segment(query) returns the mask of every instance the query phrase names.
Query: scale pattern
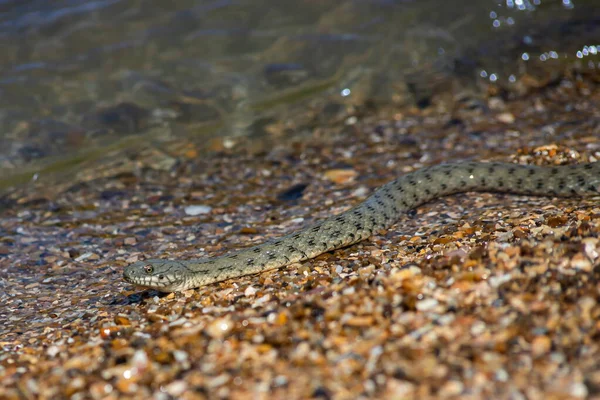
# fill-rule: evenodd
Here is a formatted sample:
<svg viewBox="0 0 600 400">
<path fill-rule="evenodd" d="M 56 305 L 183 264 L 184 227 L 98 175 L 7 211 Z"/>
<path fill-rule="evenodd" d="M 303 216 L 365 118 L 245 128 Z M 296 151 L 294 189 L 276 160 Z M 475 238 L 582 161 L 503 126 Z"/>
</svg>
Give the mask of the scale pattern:
<svg viewBox="0 0 600 400">
<path fill-rule="evenodd" d="M 600 162 L 568 166 L 542 167 L 503 163 L 465 162 L 432 166 L 407 174 L 379 188 L 363 202 L 349 210 L 301 230 L 262 244 L 218 257 L 193 260 L 169 260 L 157 259 L 135 262 L 124 269 L 124 278 L 127 282 L 167 292 L 180 291 L 250 274 L 254 274 L 313 258 L 325 252 L 350 245 L 365 239 L 374 233 L 388 228 L 397 222 L 404 213 L 424 203 L 453 193 L 479 191 L 559 197 L 591 196 L 600 194 Z"/>
</svg>

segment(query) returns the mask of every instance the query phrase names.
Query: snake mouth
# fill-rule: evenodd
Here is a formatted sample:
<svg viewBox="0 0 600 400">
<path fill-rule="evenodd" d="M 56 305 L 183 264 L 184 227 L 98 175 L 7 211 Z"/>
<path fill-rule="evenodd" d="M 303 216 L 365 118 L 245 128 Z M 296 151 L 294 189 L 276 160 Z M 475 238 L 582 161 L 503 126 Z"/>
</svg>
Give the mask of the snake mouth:
<svg viewBox="0 0 600 400">
<path fill-rule="evenodd" d="M 157 275 L 146 275 L 140 274 L 138 270 L 133 265 L 125 268 L 123 272 L 123 279 L 127 282 L 134 285 L 156 290 L 163 292 L 173 292 L 183 290 L 185 281 L 177 273 L 171 276 Z"/>
</svg>

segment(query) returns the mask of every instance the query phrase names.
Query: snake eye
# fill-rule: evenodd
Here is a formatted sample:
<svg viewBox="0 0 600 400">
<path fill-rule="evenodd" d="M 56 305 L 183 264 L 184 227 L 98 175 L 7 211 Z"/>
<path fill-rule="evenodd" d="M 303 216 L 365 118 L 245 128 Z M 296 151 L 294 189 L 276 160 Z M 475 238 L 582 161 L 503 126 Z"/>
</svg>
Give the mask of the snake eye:
<svg viewBox="0 0 600 400">
<path fill-rule="evenodd" d="M 151 274 L 153 271 L 153 267 L 150 265 L 146 265 L 144 268 L 144 269 L 147 274 Z"/>
</svg>

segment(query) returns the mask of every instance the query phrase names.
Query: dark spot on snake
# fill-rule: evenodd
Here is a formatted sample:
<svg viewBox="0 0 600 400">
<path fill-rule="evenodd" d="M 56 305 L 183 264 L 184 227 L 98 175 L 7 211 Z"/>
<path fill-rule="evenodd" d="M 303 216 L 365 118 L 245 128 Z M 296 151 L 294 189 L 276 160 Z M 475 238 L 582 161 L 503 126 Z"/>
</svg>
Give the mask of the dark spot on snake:
<svg viewBox="0 0 600 400">
<path fill-rule="evenodd" d="M 544 180 L 542 179 L 538 179 L 537 181 L 536 188 L 539 190 L 543 188 L 544 186 Z"/>
<path fill-rule="evenodd" d="M 557 167 L 553 167 L 551 170 L 551 174 L 554 175 L 558 174 L 559 172 L 558 168 Z"/>
<path fill-rule="evenodd" d="M 425 178 L 429 181 L 433 180 L 432 179 L 431 175 L 429 173 L 425 173 L 427 174 L 424 174 Z"/>
<path fill-rule="evenodd" d="M 442 190 L 445 190 L 449 187 L 444 183 L 443 183 L 439 186 L 441 186 Z"/>
<path fill-rule="evenodd" d="M 504 185 L 504 184 L 503 180 L 500 180 L 498 182 L 497 181 L 498 187 L 503 187 Z"/>
<path fill-rule="evenodd" d="M 359 231 L 363 229 L 363 227 L 361 223 L 356 223 L 355 226 L 356 230 Z"/>
<path fill-rule="evenodd" d="M 487 183 L 485 178 L 481 178 L 480 181 L 480 185 L 482 186 L 486 186 L 486 182 Z"/>
<path fill-rule="evenodd" d="M 255 253 L 260 253 L 261 251 L 261 249 L 257 247 L 258 248 L 254 248 L 253 251 Z"/>
<path fill-rule="evenodd" d="M 308 245 L 313 246 L 315 245 L 315 243 L 314 239 L 311 239 L 308 241 Z"/>
<path fill-rule="evenodd" d="M 528 172 L 530 176 L 535 174 L 536 171 L 532 168 L 528 170 Z"/>
<path fill-rule="evenodd" d="M 513 175 L 516 169 L 513 167 L 512 167 L 508 169 L 508 173 L 509 175 Z"/>
<path fill-rule="evenodd" d="M 518 178 L 516 182 L 517 186 L 522 186 L 523 182 L 523 179 L 522 178 Z"/>
<path fill-rule="evenodd" d="M 417 184 L 418 183 L 414 180 L 413 179 L 409 179 L 409 183 L 413 186 L 416 186 Z"/>
<path fill-rule="evenodd" d="M 432 192 L 428 189 L 425 189 L 425 193 L 428 195 L 432 194 L 430 193 Z"/>
<path fill-rule="evenodd" d="M 490 167 L 489 166 L 488 171 L 490 174 L 494 174 L 495 173 L 495 169 L 494 167 Z"/>
<path fill-rule="evenodd" d="M 593 164 L 587 164 L 583 166 L 584 169 L 589 170 L 593 168 Z"/>
<path fill-rule="evenodd" d="M 466 182 L 463 180 L 460 181 L 460 186 L 462 187 L 466 187 L 467 183 L 466 185 Z"/>
</svg>

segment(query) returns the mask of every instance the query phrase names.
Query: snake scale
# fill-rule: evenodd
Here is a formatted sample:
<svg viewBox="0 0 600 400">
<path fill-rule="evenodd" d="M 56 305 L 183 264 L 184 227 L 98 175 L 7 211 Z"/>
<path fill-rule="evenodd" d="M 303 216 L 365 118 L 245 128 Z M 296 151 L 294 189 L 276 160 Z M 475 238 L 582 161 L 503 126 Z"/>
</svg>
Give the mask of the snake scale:
<svg viewBox="0 0 600 400">
<path fill-rule="evenodd" d="M 304 229 L 259 245 L 213 258 L 190 260 L 171 260 L 155 259 L 135 262 L 124 269 L 124 280 L 130 283 L 167 292 L 180 291 L 250 274 L 254 274 L 313 258 L 325 252 L 353 244 L 369 237 L 375 232 L 386 229 L 395 224 L 404 213 L 428 201 L 454 193 L 478 191 L 560 197 L 600 195 L 600 162 L 566 166 L 542 167 L 503 163 L 462 162 L 437 165 L 414 171 L 382 186 L 363 202 L 345 212 L 330 217 Z"/>
</svg>

